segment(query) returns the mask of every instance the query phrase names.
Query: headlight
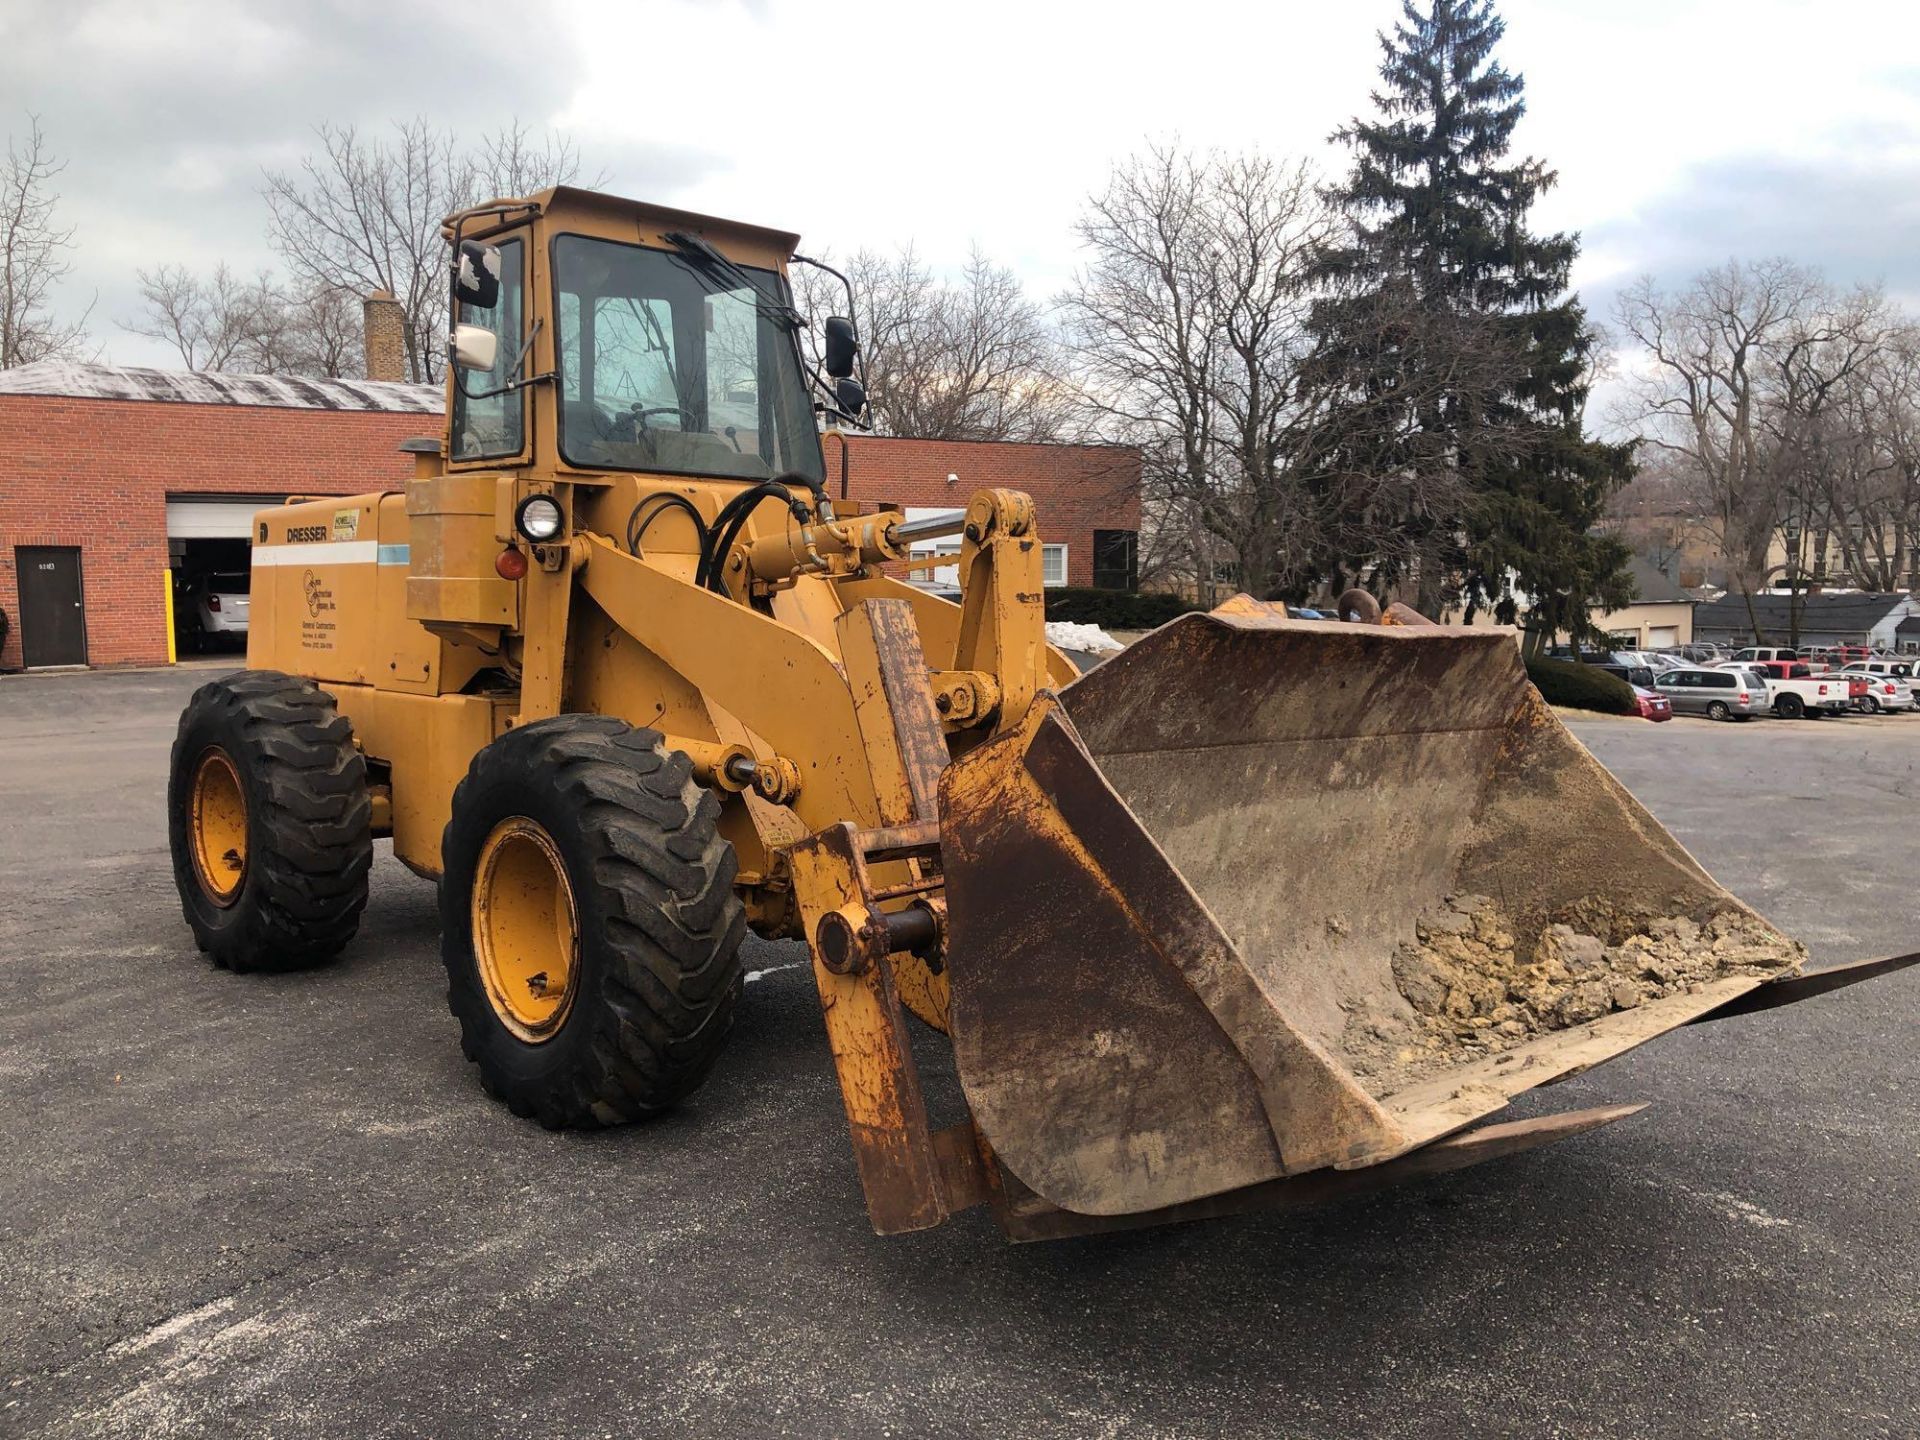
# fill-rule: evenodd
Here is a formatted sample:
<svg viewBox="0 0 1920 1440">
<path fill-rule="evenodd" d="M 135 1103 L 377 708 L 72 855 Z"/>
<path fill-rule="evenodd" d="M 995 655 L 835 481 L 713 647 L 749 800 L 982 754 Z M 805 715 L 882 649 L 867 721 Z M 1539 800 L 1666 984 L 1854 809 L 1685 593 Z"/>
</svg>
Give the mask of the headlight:
<svg viewBox="0 0 1920 1440">
<path fill-rule="evenodd" d="M 564 519 L 560 506 L 552 497 L 545 495 L 533 495 L 522 501 L 516 512 L 515 526 L 519 533 L 531 542 L 540 543 L 549 541 L 559 534 L 563 527 Z"/>
</svg>

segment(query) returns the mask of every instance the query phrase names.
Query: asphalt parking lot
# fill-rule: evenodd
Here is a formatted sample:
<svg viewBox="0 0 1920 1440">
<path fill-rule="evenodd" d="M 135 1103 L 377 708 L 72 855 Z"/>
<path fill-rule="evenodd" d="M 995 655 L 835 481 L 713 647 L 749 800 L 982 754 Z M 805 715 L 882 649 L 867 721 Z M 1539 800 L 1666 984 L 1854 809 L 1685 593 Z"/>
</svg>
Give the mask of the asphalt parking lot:
<svg viewBox="0 0 1920 1440">
<path fill-rule="evenodd" d="M 173 721 L 203 670 L 0 680 L 0 1156 L 0 1436 L 605 1436 L 731 1435 L 1412 1436 L 1886 1435 L 1920 1433 L 1920 971 L 1767 1015 L 1690 1029 L 1530 1101 L 1521 1113 L 1650 1100 L 1645 1114 L 1594 1135 L 1329 1211 L 1240 1219 L 1051 1245 L 1013 1247 L 977 1212 L 924 1235 L 880 1241 L 868 1232 L 811 984 L 795 947 L 753 943 L 748 1001 L 732 1049 L 695 1103 L 655 1126 L 587 1136 L 546 1134 L 486 1100 L 459 1053 L 436 952 L 433 892 L 383 853 L 360 937 L 337 966 L 293 977 L 230 977 L 196 954 L 171 891 L 161 799 Z M 1728 886 L 1832 962 L 1920 946 L 1920 716 L 1814 722 L 1579 721 L 1577 732 Z"/>
</svg>

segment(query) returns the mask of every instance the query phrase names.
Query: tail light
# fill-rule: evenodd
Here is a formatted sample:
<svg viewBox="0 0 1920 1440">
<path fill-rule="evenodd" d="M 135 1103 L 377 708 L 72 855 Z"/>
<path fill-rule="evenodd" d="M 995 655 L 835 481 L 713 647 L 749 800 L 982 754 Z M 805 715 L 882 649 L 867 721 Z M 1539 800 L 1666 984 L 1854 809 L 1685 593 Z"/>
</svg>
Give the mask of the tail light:
<svg viewBox="0 0 1920 1440">
<path fill-rule="evenodd" d="M 1818 686 L 1818 694 L 1824 696 L 1828 693 L 1827 686 L 1823 683 Z"/>
<path fill-rule="evenodd" d="M 221 609 L 221 604 L 219 595 L 209 595 L 207 598 L 207 606 L 210 611 L 218 613 Z"/>
<path fill-rule="evenodd" d="M 1742 703 L 1746 703 L 1750 701 L 1749 691 L 1741 690 L 1736 697 Z"/>
</svg>

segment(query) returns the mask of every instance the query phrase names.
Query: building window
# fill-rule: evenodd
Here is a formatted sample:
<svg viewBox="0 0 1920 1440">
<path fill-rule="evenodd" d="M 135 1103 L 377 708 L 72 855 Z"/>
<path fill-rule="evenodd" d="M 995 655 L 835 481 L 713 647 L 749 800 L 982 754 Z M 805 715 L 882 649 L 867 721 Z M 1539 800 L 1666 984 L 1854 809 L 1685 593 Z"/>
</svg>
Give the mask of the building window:
<svg viewBox="0 0 1920 1440">
<path fill-rule="evenodd" d="M 949 585 L 959 585 L 959 572 L 957 561 L 961 548 L 961 537 L 957 534 L 915 541 L 910 548 L 910 578 L 917 581 Z M 902 513 L 906 522 L 960 516 L 963 512 L 952 507 L 905 506 Z"/>
<path fill-rule="evenodd" d="M 1043 549 L 1043 585 L 1050 587 L 1062 587 L 1068 585 L 1068 546 L 1064 544 L 1044 544 Z"/>
<path fill-rule="evenodd" d="M 1093 533 L 1093 583 L 1096 588 L 1131 591 L 1137 588 L 1137 532 L 1131 530 L 1097 529 Z"/>
</svg>

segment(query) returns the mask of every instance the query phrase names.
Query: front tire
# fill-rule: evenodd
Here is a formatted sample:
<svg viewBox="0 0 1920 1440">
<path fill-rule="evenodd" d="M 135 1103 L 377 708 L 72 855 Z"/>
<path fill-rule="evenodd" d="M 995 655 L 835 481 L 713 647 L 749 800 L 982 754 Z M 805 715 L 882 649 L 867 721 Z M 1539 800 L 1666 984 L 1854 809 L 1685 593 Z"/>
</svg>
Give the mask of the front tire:
<svg viewBox="0 0 1920 1440">
<path fill-rule="evenodd" d="M 332 698 L 310 681 L 272 671 L 243 671 L 200 687 L 182 713 L 171 761 L 168 803 L 173 870 L 184 913 L 199 948 L 217 964 L 234 971 L 288 971 L 330 961 L 353 938 L 367 898 L 372 853 L 371 808 L 364 762 Z"/>
<path fill-rule="evenodd" d="M 660 735 L 602 715 L 565 715 L 514 729 L 480 751 L 456 791 L 442 845 L 441 925 L 450 1007 L 461 1027 L 463 1053 L 479 1067 L 484 1087 L 514 1112 L 553 1128 L 620 1124 L 668 1109 L 702 1084 L 727 1040 L 742 986 L 738 952 L 745 928 L 745 911 L 733 888 L 737 864 L 732 847 L 718 834 L 719 802 L 693 780 L 689 758 L 666 748 Z"/>
</svg>

